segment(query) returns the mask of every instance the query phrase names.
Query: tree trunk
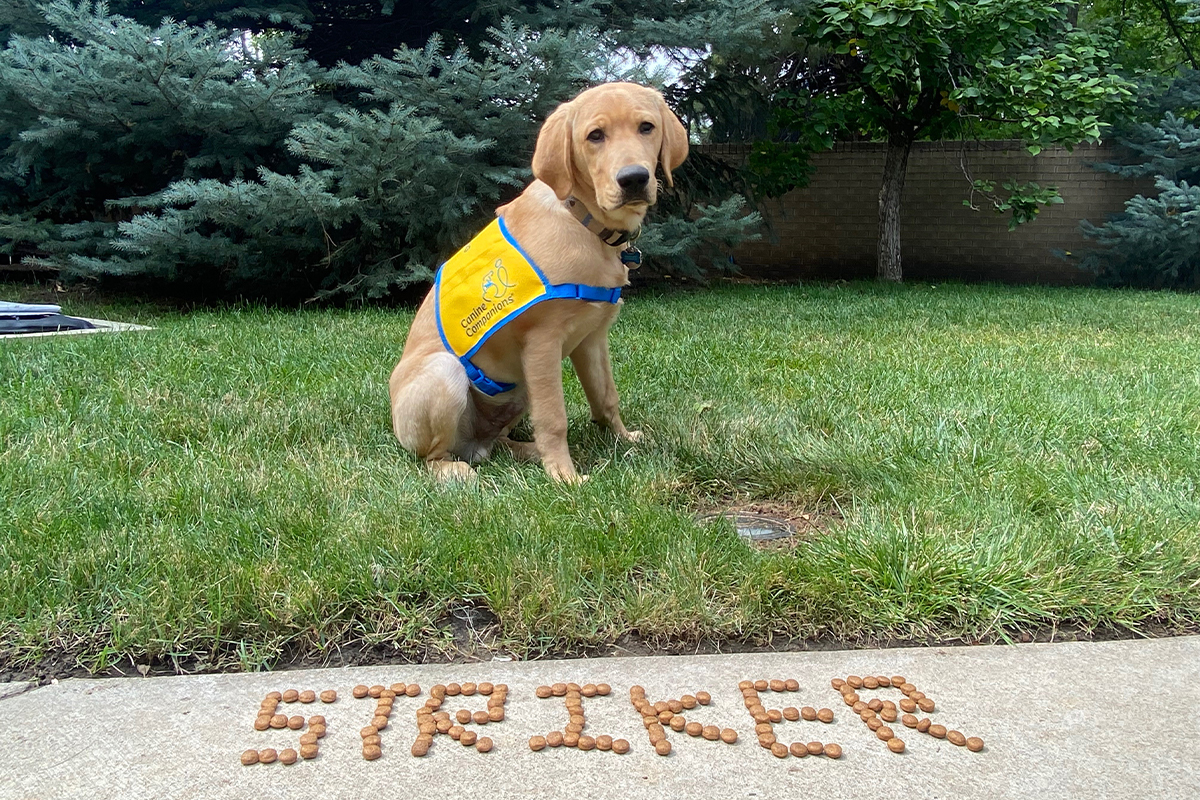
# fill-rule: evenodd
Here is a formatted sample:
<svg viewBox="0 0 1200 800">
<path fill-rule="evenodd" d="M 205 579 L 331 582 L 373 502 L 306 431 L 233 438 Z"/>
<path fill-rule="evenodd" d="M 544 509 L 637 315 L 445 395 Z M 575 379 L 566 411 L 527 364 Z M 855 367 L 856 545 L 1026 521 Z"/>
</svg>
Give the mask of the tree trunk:
<svg viewBox="0 0 1200 800">
<path fill-rule="evenodd" d="M 877 279 L 899 282 L 903 279 L 901 260 L 900 237 L 900 221 L 901 201 L 906 175 L 907 163 L 912 143 L 912 139 L 891 136 L 888 141 L 882 183 L 879 195 L 879 215 L 877 257 Z"/>
</svg>

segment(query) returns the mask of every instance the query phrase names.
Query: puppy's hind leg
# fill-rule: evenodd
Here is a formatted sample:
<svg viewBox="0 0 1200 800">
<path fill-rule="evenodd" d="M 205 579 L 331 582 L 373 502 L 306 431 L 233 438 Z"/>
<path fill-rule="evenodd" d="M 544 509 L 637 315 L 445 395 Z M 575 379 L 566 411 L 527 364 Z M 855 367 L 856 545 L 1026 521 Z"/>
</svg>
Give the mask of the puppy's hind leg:
<svg viewBox="0 0 1200 800">
<path fill-rule="evenodd" d="M 435 478 L 441 482 L 468 481 L 476 476 L 469 464 L 456 458 L 467 444 L 471 429 L 469 383 L 462 365 L 450 353 L 432 353 L 415 365 L 400 363 L 392 373 L 390 384 L 392 419 L 394 433 L 402 446 L 424 460 Z"/>
</svg>

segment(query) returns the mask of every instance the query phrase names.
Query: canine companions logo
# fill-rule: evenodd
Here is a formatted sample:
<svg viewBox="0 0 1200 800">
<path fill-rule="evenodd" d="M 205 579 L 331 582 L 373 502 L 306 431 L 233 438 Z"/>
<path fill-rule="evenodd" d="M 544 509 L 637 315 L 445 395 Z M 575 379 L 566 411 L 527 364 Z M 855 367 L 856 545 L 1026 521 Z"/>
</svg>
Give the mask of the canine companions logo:
<svg viewBox="0 0 1200 800">
<path fill-rule="evenodd" d="M 495 269 L 488 272 L 483 278 L 481 298 L 487 301 L 496 301 L 502 299 L 508 294 L 508 290 L 514 287 L 516 283 L 510 283 L 507 269 L 503 266 L 503 259 L 497 258 L 494 265 Z"/>
</svg>

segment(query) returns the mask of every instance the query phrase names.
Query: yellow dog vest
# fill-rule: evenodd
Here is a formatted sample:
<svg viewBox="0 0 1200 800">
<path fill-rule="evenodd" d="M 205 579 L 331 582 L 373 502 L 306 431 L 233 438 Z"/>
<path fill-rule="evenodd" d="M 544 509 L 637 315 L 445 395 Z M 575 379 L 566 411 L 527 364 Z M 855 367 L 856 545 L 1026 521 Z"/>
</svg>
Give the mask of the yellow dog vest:
<svg viewBox="0 0 1200 800">
<path fill-rule="evenodd" d="M 439 268 L 435 281 L 435 307 L 438 330 L 445 347 L 460 360 L 475 387 L 489 396 L 515 389 L 515 384 L 500 383 L 487 377 L 470 360 L 483 344 L 497 331 L 531 306 L 548 299 L 576 299 L 591 302 L 617 303 L 622 289 L 573 284 L 551 284 L 510 234 L 502 218 L 498 217 Z"/>
</svg>

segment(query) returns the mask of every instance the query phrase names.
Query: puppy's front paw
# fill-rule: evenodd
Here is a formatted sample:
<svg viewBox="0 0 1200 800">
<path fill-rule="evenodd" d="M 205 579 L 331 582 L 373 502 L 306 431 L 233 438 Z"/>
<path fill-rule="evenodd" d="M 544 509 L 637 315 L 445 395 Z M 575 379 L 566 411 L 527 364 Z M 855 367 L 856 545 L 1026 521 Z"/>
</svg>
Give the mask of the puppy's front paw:
<svg viewBox="0 0 1200 800">
<path fill-rule="evenodd" d="M 555 481 L 569 485 L 580 485 L 588 480 L 588 476 L 579 474 L 571 464 L 565 467 L 546 464 L 546 473 Z"/>
<path fill-rule="evenodd" d="M 640 442 L 644 439 L 644 435 L 642 431 L 631 431 L 627 430 L 619 434 L 619 438 L 631 443 L 636 443 Z"/>
</svg>

